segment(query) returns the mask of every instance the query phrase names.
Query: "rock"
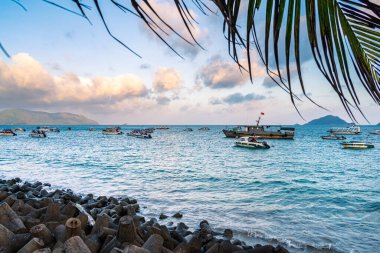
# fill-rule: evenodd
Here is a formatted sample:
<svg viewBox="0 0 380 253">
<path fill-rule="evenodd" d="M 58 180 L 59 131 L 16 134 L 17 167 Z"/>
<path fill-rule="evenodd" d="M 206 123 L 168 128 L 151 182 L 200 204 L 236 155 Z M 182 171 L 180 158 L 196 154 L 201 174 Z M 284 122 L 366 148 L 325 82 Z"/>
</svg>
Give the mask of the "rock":
<svg viewBox="0 0 380 253">
<path fill-rule="evenodd" d="M 41 197 L 46 197 L 50 194 L 46 191 L 48 190 L 42 189 L 39 194 L 40 194 Z"/>
<path fill-rule="evenodd" d="M 159 217 L 160 220 L 167 219 L 168 217 L 168 216 L 162 213 L 161 213 Z"/>
<path fill-rule="evenodd" d="M 275 253 L 289 253 L 289 251 L 282 246 L 281 245 L 277 245 L 277 246 L 274 250 Z"/>
<path fill-rule="evenodd" d="M 176 213 L 171 217 L 179 219 L 183 217 L 183 216 L 184 215 L 179 212 Z"/>
<path fill-rule="evenodd" d="M 233 231 L 230 229 L 225 229 L 223 233 L 223 237 L 229 240 L 231 240 L 233 237 Z"/>
<path fill-rule="evenodd" d="M 16 193 L 16 197 L 19 199 L 25 199 L 25 197 L 26 197 L 24 192 L 20 191 Z"/>
</svg>

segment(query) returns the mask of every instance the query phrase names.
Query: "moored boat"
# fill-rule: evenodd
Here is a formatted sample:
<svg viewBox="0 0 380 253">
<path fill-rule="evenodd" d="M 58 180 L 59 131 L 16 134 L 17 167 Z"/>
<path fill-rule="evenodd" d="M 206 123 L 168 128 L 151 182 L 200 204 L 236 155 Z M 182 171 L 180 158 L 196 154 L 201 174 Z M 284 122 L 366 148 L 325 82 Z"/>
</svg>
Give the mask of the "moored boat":
<svg viewBox="0 0 380 253">
<path fill-rule="evenodd" d="M 23 132 L 27 131 L 23 128 L 16 128 L 11 131 L 15 132 Z"/>
<path fill-rule="evenodd" d="M 38 130 L 45 132 L 59 132 L 61 131 L 57 128 L 44 126 L 42 127 L 37 127 L 37 131 Z"/>
<path fill-rule="evenodd" d="M 18 135 L 11 130 L 11 129 L 5 129 L 0 131 L 0 136 L 14 136 Z"/>
<path fill-rule="evenodd" d="M 370 134 L 379 135 L 380 135 L 380 130 L 377 130 L 370 132 Z"/>
<path fill-rule="evenodd" d="M 148 139 L 152 138 L 151 134 L 144 129 L 140 130 L 142 129 L 136 129 L 134 130 L 130 131 L 132 132 L 127 133 L 128 136 L 132 136 L 132 137 Z"/>
<path fill-rule="evenodd" d="M 331 134 L 327 136 L 321 136 L 322 139 L 329 140 L 343 140 L 347 138 L 343 136 L 339 136 L 334 134 Z"/>
<path fill-rule="evenodd" d="M 122 135 L 123 133 L 119 127 L 115 127 L 111 128 L 106 128 L 102 130 L 102 134 L 107 135 Z"/>
<path fill-rule="evenodd" d="M 344 147 L 342 148 L 351 149 L 363 149 L 374 148 L 374 145 L 372 143 L 368 142 L 361 142 L 355 141 L 351 141 L 349 142 L 343 142 L 340 144 Z"/>
<path fill-rule="evenodd" d="M 345 127 L 331 128 L 331 129 L 327 131 L 333 134 L 340 135 L 356 135 L 361 133 L 361 131 L 360 127 L 356 125 L 351 125 L 353 126 Z"/>
<path fill-rule="evenodd" d="M 234 138 L 250 136 L 254 136 L 258 139 L 282 139 L 293 140 L 294 138 L 295 128 L 291 127 L 274 126 L 268 125 L 260 125 L 261 115 L 265 115 L 262 112 L 257 121 L 257 125 L 252 125 L 240 126 L 230 129 L 224 129 L 223 132 L 227 138 Z"/>
<path fill-rule="evenodd" d="M 203 127 L 198 129 L 200 131 L 208 131 L 211 129 L 207 127 Z"/>
<path fill-rule="evenodd" d="M 35 138 L 46 138 L 47 136 L 45 132 L 40 130 L 33 130 L 29 135 L 30 137 Z"/>
<path fill-rule="evenodd" d="M 249 148 L 256 149 L 269 149 L 270 147 L 265 141 L 263 142 L 258 142 L 255 138 L 254 136 L 248 136 L 246 137 L 240 137 L 236 142 L 235 140 L 235 145 L 239 147 Z"/>
</svg>

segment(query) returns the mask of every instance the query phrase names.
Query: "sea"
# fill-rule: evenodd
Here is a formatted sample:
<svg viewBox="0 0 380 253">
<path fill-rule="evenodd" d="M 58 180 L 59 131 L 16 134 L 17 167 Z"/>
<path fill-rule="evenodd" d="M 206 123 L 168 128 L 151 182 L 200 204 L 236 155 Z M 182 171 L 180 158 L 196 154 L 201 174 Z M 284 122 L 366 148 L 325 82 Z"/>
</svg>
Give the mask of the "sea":
<svg viewBox="0 0 380 253">
<path fill-rule="evenodd" d="M 157 218 L 162 213 L 168 215 L 168 219 L 159 221 L 163 224 L 182 221 L 194 230 L 202 220 L 207 220 L 214 229 L 221 232 L 227 228 L 233 229 L 234 237 L 252 244 L 281 244 L 291 252 L 380 252 L 380 135 L 370 135 L 369 132 L 380 128 L 375 126 L 362 126 L 362 134 L 355 136 L 347 136 L 347 141 L 354 140 L 371 141 L 376 147 L 372 149 L 358 150 L 343 149 L 338 140 L 321 140 L 320 135 L 326 135 L 330 126 L 295 126 L 295 140 L 266 140 L 272 148 L 264 150 L 258 150 L 235 147 L 233 139 L 225 138 L 222 130 L 227 126 L 208 126 L 210 131 L 199 131 L 200 126 L 169 126 L 169 130 L 155 130 L 152 139 L 139 139 L 125 135 L 113 136 L 102 135 L 101 130 L 104 126 L 71 126 L 72 130 L 68 130 L 68 126 L 57 126 L 61 133 L 48 133 L 48 139 L 35 139 L 27 136 L 34 126 L 11 126 L 26 128 L 26 132 L 13 137 L 0 137 L 0 177 L 7 179 L 18 177 L 25 181 L 49 182 L 53 188 L 72 189 L 76 193 L 112 196 L 126 196 L 136 198 L 140 205 L 142 214 L 148 218 Z M 151 126 L 121 126 L 123 133 L 133 129 Z M 177 212 L 184 214 L 182 220 L 170 217 Z M 193 132 L 183 131 L 187 127 L 194 128 Z M 98 131 L 88 131 L 92 127 Z"/>
</svg>

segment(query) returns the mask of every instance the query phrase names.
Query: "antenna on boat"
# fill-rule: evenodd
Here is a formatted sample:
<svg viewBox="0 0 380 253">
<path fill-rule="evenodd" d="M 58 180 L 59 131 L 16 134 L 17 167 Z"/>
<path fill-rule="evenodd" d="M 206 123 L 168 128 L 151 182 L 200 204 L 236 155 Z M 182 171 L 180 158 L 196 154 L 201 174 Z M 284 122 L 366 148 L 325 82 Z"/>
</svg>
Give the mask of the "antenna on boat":
<svg viewBox="0 0 380 253">
<path fill-rule="evenodd" d="M 265 114 L 262 112 L 261 112 L 257 121 L 256 121 L 257 123 L 256 127 L 260 126 L 259 125 L 260 119 L 261 121 L 261 116 Z"/>
</svg>

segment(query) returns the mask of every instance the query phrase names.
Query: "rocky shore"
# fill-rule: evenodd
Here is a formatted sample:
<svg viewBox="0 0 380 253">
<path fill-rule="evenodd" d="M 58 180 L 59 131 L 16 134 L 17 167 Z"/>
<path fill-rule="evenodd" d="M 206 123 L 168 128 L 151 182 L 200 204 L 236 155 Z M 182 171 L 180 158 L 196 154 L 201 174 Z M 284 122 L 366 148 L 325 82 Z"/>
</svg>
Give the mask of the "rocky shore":
<svg viewBox="0 0 380 253">
<path fill-rule="evenodd" d="M 74 193 L 70 190 L 49 190 L 50 184 L 38 182 L 33 183 L 23 182 L 18 178 L 8 180 L 0 180 L 0 253 L 115 253 L 210 253 L 228 253 L 232 252 L 249 253 L 284 253 L 289 252 L 281 246 L 261 245 L 250 246 L 243 242 L 233 237 L 233 230 L 225 229 L 224 233 L 216 233 L 206 220 L 201 221 L 197 230 L 191 231 L 182 221 L 174 225 L 171 221 L 165 225 L 160 224 L 155 218 L 147 220 L 139 214 L 139 205 L 135 199 L 127 198 L 118 198 L 102 196 L 96 197 L 91 194 L 84 196 Z M 165 215 L 161 214 L 160 219 L 165 219 Z M 178 214 L 176 218 L 180 219 L 182 215 Z"/>
</svg>

